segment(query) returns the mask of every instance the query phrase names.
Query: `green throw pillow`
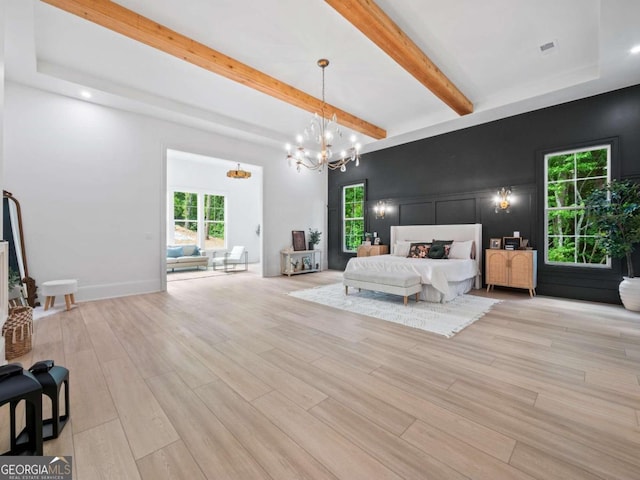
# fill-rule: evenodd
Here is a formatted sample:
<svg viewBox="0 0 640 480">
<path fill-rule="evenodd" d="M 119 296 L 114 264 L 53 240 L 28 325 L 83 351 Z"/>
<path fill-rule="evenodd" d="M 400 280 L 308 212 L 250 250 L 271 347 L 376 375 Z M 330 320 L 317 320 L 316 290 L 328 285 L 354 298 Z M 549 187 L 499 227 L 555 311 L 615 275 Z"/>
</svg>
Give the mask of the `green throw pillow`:
<svg viewBox="0 0 640 480">
<path fill-rule="evenodd" d="M 445 254 L 445 247 L 444 245 L 440 243 L 435 243 L 437 244 L 432 244 L 430 249 L 429 250 L 428 254 L 428 258 L 433 259 L 443 259 L 447 258 Z"/>
<path fill-rule="evenodd" d="M 453 244 L 453 240 L 441 240 L 433 239 L 432 242 L 433 245 L 442 245 L 444 248 L 444 255 L 441 257 L 436 257 L 439 258 L 448 259 L 449 252 L 452 244 Z M 429 257 L 432 258 L 437 258 L 435 257 Z"/>
</svg>

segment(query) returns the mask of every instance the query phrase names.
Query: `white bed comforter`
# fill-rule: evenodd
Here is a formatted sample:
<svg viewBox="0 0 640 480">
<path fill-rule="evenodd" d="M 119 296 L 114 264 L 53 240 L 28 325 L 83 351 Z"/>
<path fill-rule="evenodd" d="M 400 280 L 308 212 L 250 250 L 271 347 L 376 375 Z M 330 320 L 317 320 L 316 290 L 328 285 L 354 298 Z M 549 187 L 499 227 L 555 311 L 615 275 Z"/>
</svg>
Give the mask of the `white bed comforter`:
<svg viewBox="0 0 640 480">
<path fill-rule="evenodd" d="M 350 259 L 344 271 L 364 270 L 396 272 L 414 272 L 421 276 L 421 283 L 431 285 L 446 297 L 449 293 L 448 282 L 456 282 L 475 277 L 478 273 L 477 265 L 475 260 L 451 259 L 442 260 L 434 259 L 420 259 L 408 258 L 390 255 L 381 255 L 369 257 L 354 257 Z"/>
</svg>

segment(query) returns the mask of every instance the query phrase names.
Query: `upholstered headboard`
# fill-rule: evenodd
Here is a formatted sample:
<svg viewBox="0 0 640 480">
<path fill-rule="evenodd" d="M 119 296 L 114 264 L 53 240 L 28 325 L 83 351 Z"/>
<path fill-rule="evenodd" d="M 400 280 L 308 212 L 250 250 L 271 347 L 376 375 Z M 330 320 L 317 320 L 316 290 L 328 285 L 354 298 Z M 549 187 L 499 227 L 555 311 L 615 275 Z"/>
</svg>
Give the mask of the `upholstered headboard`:
<svg viewBox="0 0 640 480">
<path fill-rule="evenodd" d="M 473 240 L 475 243 L 475 259 L 478 269 L 478 275 L 476 276 L 475 287 L 482 288 L 482 224 L 457 224 L 455 225 L 421 225 L 391 226 L 390 237 L 390 248 L 394 248 L 395 242 L 400 241 L 421 241 L 430 242 L 434 239 L 445 240 L 464 241 Z"/>
</svg>

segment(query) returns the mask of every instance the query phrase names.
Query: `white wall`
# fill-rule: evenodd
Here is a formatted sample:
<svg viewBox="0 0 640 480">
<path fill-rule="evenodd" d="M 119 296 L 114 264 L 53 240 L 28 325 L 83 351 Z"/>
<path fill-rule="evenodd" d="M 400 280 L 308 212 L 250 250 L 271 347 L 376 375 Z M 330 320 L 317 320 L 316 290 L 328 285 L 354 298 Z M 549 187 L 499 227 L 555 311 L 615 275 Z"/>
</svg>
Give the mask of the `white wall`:
<svg viewBox="0 0 640 480">
<path fill-rule="evenodd" d="M 326 232 L 327 175 L 308 172 L 299 173 L 287 166 L 282 150 L 257 145 L 127 112 L 121 111 L 7 82 L 5 108 L 5 177 L 3 187 L 12 192 L 21 203 L 30 274 L 40 283 L 52 279 L 75 278 L 79 280 L 78 300 L 84 300 L 155 291 L 162 289 L 164 274 L 162 263 L 165 253 L 166 195 L 164 152 L 169 148 L 263 167 L 263 269 L 266 276 L 279 275 L 279 250 L 291 243 L 291 230 L 317 227 Z"/>
<path fill-rule="evenodd" d="M 4 95 L 5 55 L 5 4 L 4 0 L 0 0 L 0 186 L 3 185 L 4 142 Z M 8 313 L 3 302 L 0 302 L 0 331 L 6 320 Z M 5 345 L 4 336 L 0 340 L 0 365 L 6 364 L 5 355 Z M 8 288 L 8 268 L 6 268 L 3 276 L 0 280 L 0 288 L 4 290 Z M 3 232 L 3 209 L 0 209 L 0 232 Z M 6 257 L 3 261 L 7 262 Z"/>
<path fill-rule="evenodd" d="M 236 169 L 238 164 L 228 161 L 169 149 L 167 153 L 167 183 L 169 191 L 182 191 L 194 193 L 205 193 L 225 196 L 226 216 L 225 220 L 227 248 L 231 248 L 235 245 L 242 245 L 247 249 L 249 262 L 254 263 L 260 261 L 260 253 L 262 233 L 256 234 L 257 227 L 262 224 L 262 167 L 249 164 L 241 164 L 242 169 L 251 172 L 251 177 L 247 179 L 235 179 L 227 177 L 226 173 L 230 169 Z M 172 212 L 168 210 L 168 223 L 172 218 Z M 171 224 L 167 230 L 171 230 Z"/>
</svg>

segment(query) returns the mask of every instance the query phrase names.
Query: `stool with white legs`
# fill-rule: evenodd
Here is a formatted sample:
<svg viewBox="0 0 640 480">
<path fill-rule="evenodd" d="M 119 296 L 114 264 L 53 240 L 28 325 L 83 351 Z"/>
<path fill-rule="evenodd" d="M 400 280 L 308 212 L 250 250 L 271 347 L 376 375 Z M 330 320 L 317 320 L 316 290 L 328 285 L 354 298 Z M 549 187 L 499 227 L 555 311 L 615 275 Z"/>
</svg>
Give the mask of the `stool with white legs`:
<svg viewBox="0 0 640 480">
<path fill-rule="evenodd" d="M 70 310 L 72 304 L 75 304 L 75 294 L 78 288 L 78 282 L 74 279 L 69 280 L 56 280 L 43 282 L 42 285 L 41 291 L 45 298 L 45 305 L 44 310 L 54 306 L 55 298 L 58 295 L 65 295 L 66 310 Z"/>
</svg>

